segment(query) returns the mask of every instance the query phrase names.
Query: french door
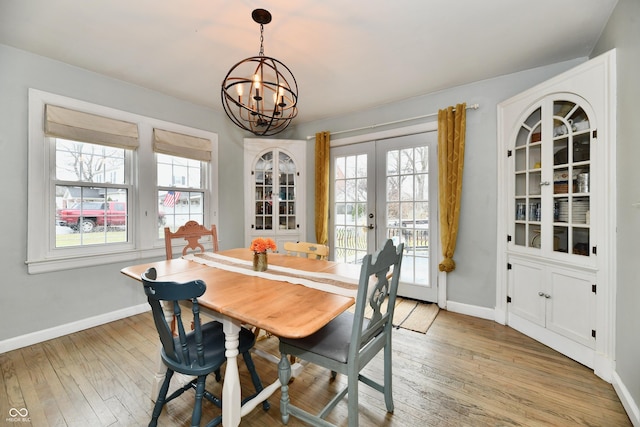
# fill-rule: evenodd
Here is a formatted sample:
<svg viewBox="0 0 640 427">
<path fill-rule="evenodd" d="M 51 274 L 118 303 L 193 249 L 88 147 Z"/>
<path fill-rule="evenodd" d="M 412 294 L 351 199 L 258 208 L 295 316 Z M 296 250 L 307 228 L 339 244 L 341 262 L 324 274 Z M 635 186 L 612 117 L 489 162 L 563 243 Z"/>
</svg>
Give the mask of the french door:
<svg viewBox="0 0 640 427">
<path fill-rule="evenodd" d="M 405 244 L 399 290 L 399 295 L 425 301 L 437 301 L 436 270 L 431 252 L 437 237 L 437 155 L 436 150 L 437 132 L 412 135 L 335 147 L 331 149 L 331 204 L 329 245 L 332 249 L 332 259 L 340 262 L 359 263 L 366 254 L 374 252 L 390 237 L 396 244 L 401 242 Z"/>
</svg>

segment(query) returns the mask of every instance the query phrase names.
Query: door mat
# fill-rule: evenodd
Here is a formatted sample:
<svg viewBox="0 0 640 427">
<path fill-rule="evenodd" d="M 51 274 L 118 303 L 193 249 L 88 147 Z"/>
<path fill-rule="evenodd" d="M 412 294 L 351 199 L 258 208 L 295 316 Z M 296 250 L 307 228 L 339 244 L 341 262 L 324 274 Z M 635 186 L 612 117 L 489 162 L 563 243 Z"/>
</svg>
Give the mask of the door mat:
<svg viewBox="0 0 640 427">
<path fill-rule="evenodd" d="M 437 304 L 399 297 L 396 300 L 393 323 L 394 327 L 406 329 L 422 333 L 426 333 L 438 314 L 439 308 Z M 370 318 L 372 311 L 368 306 L 365 310 L 365 317 Z M 355 307 L 354 305 L 348 311 L 354 312 Z"/>
<path fill-rule="evenodd" d="M 437 304 L 402 298 L 397 298 L 396 305 L 394 311 L 394 319 L 393 323 L 396 328 L 401 328 L 411 330 L 425 334 L 438 314 L 439 308 Z"/>
</svg>

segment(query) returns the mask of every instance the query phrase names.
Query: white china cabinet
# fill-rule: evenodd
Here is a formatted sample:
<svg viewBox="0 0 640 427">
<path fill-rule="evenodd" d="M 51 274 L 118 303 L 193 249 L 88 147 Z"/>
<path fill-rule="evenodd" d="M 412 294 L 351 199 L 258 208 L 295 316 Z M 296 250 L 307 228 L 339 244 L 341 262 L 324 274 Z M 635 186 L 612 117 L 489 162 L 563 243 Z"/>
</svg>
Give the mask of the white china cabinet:
<svg viewBox="0 0 640 427">
<path fill-rule="evenodd" d="M 285 241 L 297 241 L 304 240 L 306 224 L 305 211 L 305 141 L 248 138 L 244 140 L 245 221 L 245 240 L 247 248 L 255 237 L 273 238 L 280 252 Z"/>
<path fill-rule="evenodd" d="M 613 270 L 615 231 L 613 209 L 615 198 L 615 83 L 615 52 L 613 51 L 579 66 L 498 105 L 499 161 L 499 207 L 498 268 L 499 274 L 497 316 L 513 327 L 593 369 L 601 376 L 607 376 L 607 359 L 612 355 L 614 275 Z"/>
</svg>

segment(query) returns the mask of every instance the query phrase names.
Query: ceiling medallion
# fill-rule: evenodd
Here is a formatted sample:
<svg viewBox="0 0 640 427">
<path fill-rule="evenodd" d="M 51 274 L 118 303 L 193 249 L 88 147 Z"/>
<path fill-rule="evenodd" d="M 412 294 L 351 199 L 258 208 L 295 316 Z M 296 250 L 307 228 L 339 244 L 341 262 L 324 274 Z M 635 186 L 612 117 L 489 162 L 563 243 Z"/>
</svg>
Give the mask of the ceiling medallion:
<svg viewBox="0 0 640 427">
<path fill-rule="evenodd" d="M 260 50 L 258 56 L 249 57 L 237 63 L 230 69 L 222 83 L 221 96 L 223 106 L 227 115 L 237 126 L 259 136 L 267 136 L 276 134 L 284 130 L 297 114 L 298 91 L 297 82 L 288 67 L 278 60 L 264 55 L 263 40 L 264 25 L 271 22 L 271 15 L 267 10 L 257 9 L 252 12 L 252 19 L 260 25 Z"/>
</svg>

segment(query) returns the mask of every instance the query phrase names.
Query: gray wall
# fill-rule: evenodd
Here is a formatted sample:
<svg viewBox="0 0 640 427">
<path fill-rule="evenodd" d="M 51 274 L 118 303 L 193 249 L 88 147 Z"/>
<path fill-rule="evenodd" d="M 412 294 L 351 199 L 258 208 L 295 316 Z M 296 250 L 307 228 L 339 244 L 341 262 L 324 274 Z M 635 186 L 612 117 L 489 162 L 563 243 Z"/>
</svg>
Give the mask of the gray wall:
<svg viewBox="0 0 640 427">
<path fill-rule="evenodd" d="M 29 275 L 25 267 L 27 224 L 27 90 L 34 88 L 143 115 L 216 132 L 219 136 L 219 154 L 223 161 L 219 163 L 220 199 L 219 231 L 222 249 L 243 246 L 243 199 L 233 196 L 242 193 L 242 140 L 245 135 L 235 128 L 223 114 L 139 87 L 6 46 L 0 45 L 0 144 L 2 166 L 0 172 L 4 188 L 4 200 L 10 200 L 11 209 L 2 209 L 3 238 L 0 247 L 3 277 L 0 283 L 0 341 L 114 311 L 144 302 L 140 290 L 118 271 L 127 264 L 115 264 L 63 272 Z M 496 103 L 584 61 L 584 58 L 463 86 L 344 117 L 302 125 L 278 136 L 284 138 L 304 138 L 321 130 L 339 130 L 401 119 L 434 112 L 440 108 L 460 102 L 479 103 L 481 109 L 468 112 L 466 158 L 458 250 L 455 258 L 459 268 L 449 276 L 448 300 L 492 309 L 495 301 L 496 161 Z M 308 179 L 308 238 L 313 241 L 313 181 Z M 313 141 L 309 141 L 307 172 L 313 177 Z M 131 260 L 136 264 L 145 260 Z"/>
<path fill-rule="evenodd" d="M 605 29 L 592 55 L 597 55 L 614 47 L 617 51 L 617 116 L 617 231 L 617 254 L 616 351 L 616 371 L 636 404 L 640 404 L 640 274 L 640 265 L 638 257 L 640 250 L 640 208 L 631 205 L 640 202 L 640 169 L 638 165 L 640 158 L 640 120 L 638 120 L 640 93 L 640 24 L 640 0 L 620 0 Z"/>
<path fill-rule="evenodd" d="M 456 269 L 447 276 L 447 301 L 494 309 L 496 296 L 496 257 L 497 171 L 497 104 L 504 100 L 577 65 L 588 58 L 575 60 L 457 87 L 429 95 L 416 97 L 405 101 L 382 106 L 376 109 L 346 116 L 300 125 L 297 129 L 298 137 L 303 138 L 324 130 L 337 131 L 364 127 L 434 113 L 442 108 L 464 102 L 468 105 L 479 103 L 480 109 L 467 111 L 467 121 L 465 155 L 465 166 L 463 178 L 460 224 L 455 257 Z M 309 170 L 313 170 L 313 154 L 314 142 L 310 141 L 308 158 Z M 335 138 L 379 131 L 388 128 L 389 127 L 340 135 Z M 313 187 L 308 192 L 309 207 L 307 211 L 313 213 Z M 420 121 L 402 123 L 394 127 L 407 126 L 438 118 L 434 117 Z M 315 241 L 314 229 L 310 226 L 307 233 L 309 241 Z M 463 63 L 458 66 L 473 66 Z"/>
<path fill-rule="evenodd" d="M 219 163 L 220 195 L 219 233 L 222 248 L 243 246 L 243 201 L 235 195 L 242 193 L 242 134 L 223 114 L 139 87 L 0 44 L 0 180 L 3 184 L 1 217 L 2 233 L 0 246 L 0 341 L 114 311 L 145 302 L 137 285 L 118 272 L 126 264 L 118 264 L 36 275 L 28 275 L 25 263 L 27 255 L 27 154 L 28 88 L 34 88 L 130 112 L 215 132 L 219 134 L 219 155 L 226 160 Z M 135 259 L 132 263 L 143 262 Z"/>
</svg>

